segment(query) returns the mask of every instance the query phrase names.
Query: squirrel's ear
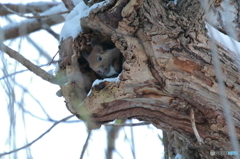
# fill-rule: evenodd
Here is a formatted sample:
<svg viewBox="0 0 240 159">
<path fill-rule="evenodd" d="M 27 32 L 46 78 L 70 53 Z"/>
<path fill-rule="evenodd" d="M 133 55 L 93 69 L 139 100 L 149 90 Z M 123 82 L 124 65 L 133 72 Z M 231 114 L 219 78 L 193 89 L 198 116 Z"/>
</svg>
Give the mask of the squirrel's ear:
<svg viewBox="0 0 240 159">
<path fill-rule="evenodd" d="M 94 47 L 94 46 L 99 44 L 99 42 L 97 38 L 92 38 L 91 41 L 91 46 Z"/>
<path fill-rule="evenodd" d="M 86 60 L 88 59 L 89 55 L 89 53 L 88 55 L 86 51 L 82 51 L 81 54 Z"/>
<path fill-rule="evenodd" d="M 100 54 L 103 54 L 104 52 L 103 47 L 100 45 L 95 45 L 93 48 L 92 52 Z"/>
<path fill-rule="evenodd" d="M 103 50 L 109 50 L 115 48 L 115 44 L 114 43 L 110 41 L 105 41 L 107 42 L 101 43 L 101 45 L 103 48 Z"/>
</svg>

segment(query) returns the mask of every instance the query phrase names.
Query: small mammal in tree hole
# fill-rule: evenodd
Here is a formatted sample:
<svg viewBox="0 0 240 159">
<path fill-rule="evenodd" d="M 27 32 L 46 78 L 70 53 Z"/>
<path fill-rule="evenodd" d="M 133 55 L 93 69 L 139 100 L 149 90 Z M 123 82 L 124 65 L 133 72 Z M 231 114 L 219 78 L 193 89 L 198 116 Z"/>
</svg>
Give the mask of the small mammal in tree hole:
<svg viewBox="0 0 240 159">
<path fill-rule="evenodd" d="M 83 57 L 87 60 L 91 69 L 92 69 L 103 78 L 108 77 L 113 77 L 118 75 L 122 70 L 123 56 L 120 51 L 120 50 L 115 47 L 115 46 L 105 43 L 97 43 L 96 40 L 92 40 L 91 43 L 92 46 L 92 50 L 90 54 L 89 55 L 85 52 L 82 53 Z"/>
</svg>

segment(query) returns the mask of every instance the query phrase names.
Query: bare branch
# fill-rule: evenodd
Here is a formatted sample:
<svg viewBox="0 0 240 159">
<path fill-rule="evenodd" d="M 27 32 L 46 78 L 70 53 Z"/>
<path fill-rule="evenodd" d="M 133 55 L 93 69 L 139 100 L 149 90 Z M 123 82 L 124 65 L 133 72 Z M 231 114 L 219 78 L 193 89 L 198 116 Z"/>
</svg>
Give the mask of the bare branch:
<svg viewBox="0 0 240 159">
<path fill-rule="evenodd" d="M 20 148 L 16 149 L 12 151 L 7 152 L 0 154 L 0 157 L 11 154 L 12 153 L 14 153 L 26 148 L 29 147 L 44 136 L 49 132 L 57 125 L 62 122 L 67 120 L 75 116 L 76 115 L 71 115 L 69 116 L 64 118 L 54 123 L 50 128 L 37 138 L 30 143 Z"/>
<path fill-rule="evenodd" d="M 7 46 L 3 44 L 2 44 L 0 48 L 0 50 L 6 53 L 12 58 L 18 61 L 19 62 L 31 71 L 42 78 L 43 79 L 51 83 L 55 84 L 59 84 L 57 79 L 52 75 L 46 72 L 46 71 L 35 65 L 20 54 L 17 52 L 13 50 Z"/>
<path fill-rule="evenodd" d="M 48 118 L 46 119 L 38 116 L 34 114 L 27 110 L 23 109 L 23 112 L 37 119 L 45 122 L 49 122 L 54 123 L 58 121 L 51 118 Z M 71 123 L 69 124 L 74 123 L 79 123 L 83 121 L 81 120 L 72 120 L 70 121 L 64 121 L 61 123 Z"/>
<path fill-rule="evenodd" d="M 6 78 L 10 77 L 14 75 L 28 71 L 30 70 L 26 69 L 25 70 L 21 70 L 7 75 L 0 77 L 0 80 L 2 80 Z M 49 63 L 45 64 L 38 66 L 39 67 L 49 66 Z M 51 63 L 55 63 L 59 61 L 51 61 Z"/>
<path fill-rule="evenodd" d="M 169 148 L 168 150 L 169 143 L 167 135 L 167 132 L 165 131 L 163 131 L 163 138 L 162 142 L 164 146 L 164 159 L 168 159 L 169 157 Z"/>
<path fill-rule="evenodd" d="M 122 128 L 120 127 L 114 127 L 114 126 L 112 127 L 106 126 L 107 138 L 107 144 L 106 155 L 106 159 L 112 159 L 113 157 L 113 153 L 115 149 L 115 146 L 116 140 L 118 136 L 119 130 Z M 125 120 L 116 120 L 115 123 L 123 124 L 127 121 Z"/>
<path fill-rule="evenodd" d="M 139 123 L 125 124 L 127 123 L 119 124 L 103 124 L 106 126 L 121 127 L 124 126 L 142 126 L 152 124 L 148 122 L 141 122 L 143 123 Z"/>
<path fill-rule="evenodd" d="M 62 14 L 69 13 L 69 11 L 65 11 L 53 14 L 48 15 L 44 15 L 40 16 L 42 15 L 32 16 L 27 16 L 21 13 L 15 12 L 17 11 L 12 10 L 3 4 L 1 4 L 5 9 L 12 13 L 17 15 L 21 17 L 32 19 L 37 18 L 49 18 L 50 16 L 61 15 Z"/>
<path fill-rule="evenodd" d="M 23 13 L 30 13 L 34 10 L 38 12 L 42 12 L 50 8 L 59 4 L 61 3 L 55 2 L 31 2 L 33 3 L 23 4 L 4 4 L 6 7 L 16 12 Z M 12 14 L 12 12 L 11 12 L 3 7 L 3 6 L 0 5 L 0 16 L 5 16 L 9 14 Z"/>
<path fill-rule="evenodd" d="M 135 146 L 134 137 L 133 133 L 134 135 L 133 131 L 133 127 L 130 127 L 131 139 L 131 149 L 133 157 L 133 159 L 136 159 Z M 132 120 L 131 121 L 132 123 Z"/>
<path fill-rule="evenodd" d="M 26 40 L 34 46 L 39 52 L 40 54 L 41 52 L 41 56 L 42 55 L 49 61 L 53 59 L 49 56 L 49 54 L 45 52 L 42 48 L 37 45 L 35 41 L 34 43 L 34 39 L 33 41 L 29 36 L 26 36 Z M 10 22 L 10 23 L 14 23 L 14 21 L 10 18 L 7 16 L 4 18 Z M 59 39 L 59 35 L 58 37 L 57 41 Z M 54 35 L 53 36 L 56 38 Z M 1 81 L 1 77 L 0 79 Z"/>
<path fill-rule="evenodd" d="M 62 0 L 62 1 L 67 9 L 70 11 L 73 10 L 73 9 L 75 6 L 72 1 L 73 0 Z"/>
<path fill-rule="evenodd" d="M 88 142 L 90 138 L 92 130 L 89 131 L 89 132 L 86 140 L 81 153 L 80 159 L 83 159 L 84 154 L 88 145 Z"/>
<path fill-rule="evenodd" d="M 59 34 L 58 34 L 51 29 L 50 26 L 46 25 L 44 25 L 43 28 L 44 29 L 50 34 L 58 41 L 59 39 Z"/>
<path fill-rule="evenodd" d="M 57 24 L 58 24 L 64 21 L 64 19 L 63 17 L 59 15 L 56 15 L 50 18 L 42 19 L 41 23 L 36 19 L 31 19 L 25 20 L 20 23 L 13 23 L 6 26 L 2 28 L 2 29 L 4 33 L 4 40 L 6 40 L 16 38 L 22 36 L 27 35 L 35 31 L 42 29 L 42 24 L 48 24 L 46 25 L 51 26 Z M 18 28 L 23 28 L 26 30 L 23 32 L 20 31 L 22 30 Z"/>
<path fill-rule="evenodd" d="M 59 39 L 59 35 L 52 30 L 48 24 L 45 23 L 47 22 L 42 21 L 44 20 L 40 18 L 51 18 L 49 17 L 54 16 L 62 14 L 69 13 L 69 11 L 65 11 L 57 13 L 46 15 L 42 15 L 42 16 L 37 13 L 36 11 L 32 10 L 32 14 L 33 12 L 34 16 L 27 16 L 21 13 L 17 12 L 16 13 L 13 9 L 12 11 L 11 8 L 9 8 L 3 4 L 0 4 L 3 7 L 10 12 L 17 15 L 21 17 L 28 18 L 37 18 L 37 20 L 41 25 L 42 23 L 41 28 L 44 29 L 58 40 Z M 22 25 L 21 27 L 23 27 Z"/>
</svg>

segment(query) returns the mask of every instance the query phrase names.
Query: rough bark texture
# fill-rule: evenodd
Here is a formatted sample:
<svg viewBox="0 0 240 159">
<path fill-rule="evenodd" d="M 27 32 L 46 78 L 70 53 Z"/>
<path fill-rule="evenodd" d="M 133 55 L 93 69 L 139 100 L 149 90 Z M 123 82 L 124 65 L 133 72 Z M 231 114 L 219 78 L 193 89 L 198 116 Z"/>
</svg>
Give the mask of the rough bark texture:
<svg viewBox="0 0 240 159">
<path fill-rule="evenodd" d="M 87 97 L 84 103 L 84 108 L 92 115 L 90 119 L 100 125 L 103 123 L 117 119 L 135 118 L 142 120 L 151 122 L 158 128 L 163 129 L 166 133 L 168 153 L 172 159 L 178 153 L 182 154 L 185 158 L 214 158 L 210 156 L 210 150 L 232 150 L 228 135 L 226 123 L 222 109 L 223 105 L 220 101 L 218 86 L 213 64 L 213 59 L 211 51 L 209 37 L 207 36 L 204 21 L 204 12 L 197 0 L 182 0 L 176 5 L 167 5 L 168 1 L 148 0 L 120 0 L 114 1 L 102 8 L 94 10 L 89 16 L 80 20 L 85 32 L 78 36 L 80 39 L 74 41 L 75 48 L 80 55 L 82 49 L 89 49 L 89 40 L 94 34 L 100 36 L 110 38 L 120 50 L 124 56 L 126 60 L 123 64 L 123 69 L 119 82 L 103 82 L 93 87 L 90 96 Z M 233 116 L 238 138 L 240 134 L 239 115 L 240 101 L 240 83 L 238 70 L 233 61 L 233 53 L 225 49 L 219 44 L 217 44 L 217 50 L 221 63 L 221 68 L 224 74 L 222 78 L 225 82 L 227 95 Z M 191 108 L 194 112 L 197 131 L 205 143 L 201 145 L 198 143 L 191 124 L 190 115 Z M 63 72 L 67 64 L 71 64 L 71 55 L 67 56 L 68 52 L 62 53 L 62 60 L 60 64 Z M 80 57 L 80 67 L 87 62 Z M 88 75 L 93 80 L 98 77 Z M 88 68 L 84 70 L 88 73 Z M 232 156 L 223 156 L 227 158 Z"/>
</svg>

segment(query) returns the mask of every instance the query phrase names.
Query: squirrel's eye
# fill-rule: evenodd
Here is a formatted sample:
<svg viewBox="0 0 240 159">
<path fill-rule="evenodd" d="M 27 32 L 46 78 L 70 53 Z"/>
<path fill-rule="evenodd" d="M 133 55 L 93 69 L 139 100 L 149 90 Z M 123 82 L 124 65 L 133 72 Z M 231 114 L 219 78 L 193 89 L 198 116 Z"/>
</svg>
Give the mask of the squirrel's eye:
<svg viewBox="0 0 240 159">
<path fill-rule="evenodd" d="M 97 59 L 98 62 L 102 61 L 102 59 L 103 58 L 99 57 Z"/>
</svg>

